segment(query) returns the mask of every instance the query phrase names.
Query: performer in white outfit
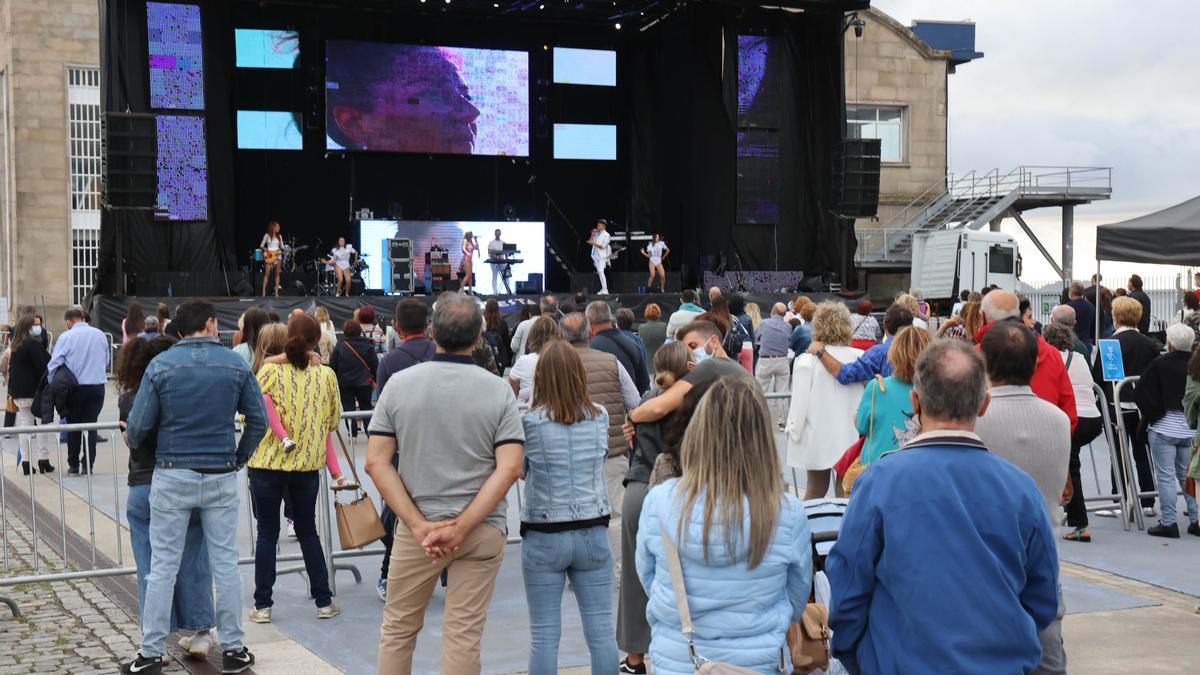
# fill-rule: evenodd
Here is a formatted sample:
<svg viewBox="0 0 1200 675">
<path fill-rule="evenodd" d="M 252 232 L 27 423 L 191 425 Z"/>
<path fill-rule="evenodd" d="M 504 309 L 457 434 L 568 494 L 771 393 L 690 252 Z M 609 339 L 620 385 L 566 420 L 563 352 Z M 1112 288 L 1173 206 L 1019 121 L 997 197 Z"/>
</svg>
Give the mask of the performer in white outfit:
<svg viewBox="0 0 1200 675">
<path fill-rule="evenodd" d="M 332 264 L 337 277 L 337 295 L 349 296 L 351 284 L 351 273 L 350 268 L 357 253 L 352 245 L 347 244 L 344 237 L 340 237 L 336 248 L 332 249 L 330 256 L 323 261 L 327 264 Z"/>
<path fill-rule="evenodd" d="M 661 234 L 655 233 L 652 240 L 642 252 L 643 256 L 649 260 L 649 276 L 646 288 L 648 292 L 652 287 L 656 276 L 660 278 L 660 292 L 665 294 L 665 269 L 662 263 L 671 251 L 662 239 Z"/>
<path fill-rule="evenodd" d="M 512 291 L 506 274 L 508 265 L 491 262 L 492 272 L 493 295 L 499 295 L 499 286 L 498 281 L 502 282 L 507 294 L 511 295 Z M 496 238 L 488 243 L 488 254 L 490 259 L 495 261 L 504 259 L 504 247 L 505 243 L 501 238 L 501 229 L 496 229 L 494 233 Z"/>
<path fill-rule="evenodd" d="M 607 224 L 605 220 L 599 220 L 587 243 L 592 246 L 591 257 L 600 281 L 599 295 L 607 295 L 608 291 L 605 270 L 610 263 L 612 255 L 610 244 L 611 235 L 606 230 Z"/>
<path fill-rule="evenodd" d="M 279 222 L 274 220 L 269 222 L 267 231 L 260 243 L 260 248 L 263 252 L 264 270 L 262 284 L 262 296 L 265 297 L 268 281 L 273 270 L 275 277 L 274 295 L 278 298 L 280 287 L 282 240 Z"/>
</svg>

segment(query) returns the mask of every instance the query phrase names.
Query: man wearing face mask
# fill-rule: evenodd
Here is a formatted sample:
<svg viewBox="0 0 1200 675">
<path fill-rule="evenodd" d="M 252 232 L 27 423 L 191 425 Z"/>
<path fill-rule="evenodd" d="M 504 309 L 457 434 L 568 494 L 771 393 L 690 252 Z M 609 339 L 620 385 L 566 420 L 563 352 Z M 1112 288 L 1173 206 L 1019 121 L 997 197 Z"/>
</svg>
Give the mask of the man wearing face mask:
<svg viewBox="0 0 1200 675">
<path fill-rule="evenodd" d="M 633 424 L 657 421 L 680 408 L 684 397 L 692 388 L 725 377 L 744 377 L 753 382 L 753 376 L 736 361 L 729 357 L 723 348 L 721 332 L 713 322 L 699 320 L 687 324 L 678 331 L 679 339 L 695 354 L 696 364 L 686 376 L 660 395 L 647 401 L 636 408 L 628 417 Z"/>
</svg>

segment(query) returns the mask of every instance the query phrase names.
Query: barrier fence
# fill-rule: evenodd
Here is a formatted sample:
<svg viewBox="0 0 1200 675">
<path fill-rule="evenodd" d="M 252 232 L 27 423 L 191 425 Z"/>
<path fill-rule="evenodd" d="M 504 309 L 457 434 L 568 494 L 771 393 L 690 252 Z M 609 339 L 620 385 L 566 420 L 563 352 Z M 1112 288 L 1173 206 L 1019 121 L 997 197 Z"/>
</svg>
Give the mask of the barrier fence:
<svg viewBox="0 0 1200 675">
<path fill-rule="evenodd" d="M 117 453 L 120 430 L 117 423 L 65 424 L 7 428 L 4 432 L 16 437 L 21 456 L 36 465 L 35 436 L 53 437 L 51 459 L 62 473 L 48 482 L 38 474 L 9 476 L 6 458 L 0 456 L 0 544 L 4 549 L 0 562 L 0 588 L 25 584 L 128 575 L 137 573 L 124 548 L 129 541 L 122 522 L 124 503 L 121 487 L 127 476 L 119 470 Z M 1103 435 L 1112 471 L 1118 472 L 1116 495 L 1108 492 L 1101 484 L 1093 447 L 1088 446 L 1096 489 L 1094 496 L 1084 498 L 1090 512 L 1119 505 L 1127 531 L 1131 520 L 1144 530 L 1141 509 L 1136 507 L 1137 498 L 1155 496 L 1155 492 L 1139 493 L 1133 454 L 1121 415 L 1111 419 L 1104 391 L 1097 385 L 1093 386 L 1103 418 Z M 338 493 L 331 491 L 326 471 L 320 471 L 320 494 L 334 495 L 317 508 L 317 525 L 332 590 L 336 595 L 336 571 L 350 572 L 357 583 L 363 578 L 355 566 L 341 562 L 353 558 L 383 555 L 383 546 L 371 546 L 353 550 L 337 550 L 332 511 Z M 63 478 L 67 466 L 65 445 L 60 433 L 81 432 L 81 460 L 86 466 L 91 431 L 106 433 L 108 437 L 97 445 L 97 458 L 112 470 L 110 475 L 96 475 L 93 470 L 77 478 Z M 28 525 L 32 534 L 30 563 L 17 565 L 10 557 L 11 513 L 18 502 L 28 504 Z M 248 482 L 239 477 L 247 491 L 242 507 L 247 521 L 250 555 L 239 559 L 239 565 L 253 565 L 256 543 L 256 523 L 248 495 Z M 302 563 L 304 557 L 298 552 L 276 555 L 276 563 Z M 1115 403 L 1119 409 L 1123 389 L 1138 379 L 1129 377 L 1115 386 Z M 49 562 L 57 555 L 43 555 L 44 538 L 62 555 L 59 563 Z M 371 411 L 343 413 L 343 421 L 368 419 Z M 765 394 L 768 401 L 791 400 L 790 392 Z M 81 546 L 68 546 L 73 538 L 83 538 L 78 526 L 85 524 L 87 537 Z M 305 571 L 302 564 L 278 568 L 279 574 Z M 799 474 L 791 467 L 793 491 L 799 496 Z M 350 460 L 358 467 L 357 447 L 347 445 Z M 67 551 L 82 549 L 82 560 L 71 561 Z M 520 481 L 514 487 L 518 512 L 522 501 Z M 17 615 L 20 609 L 10 600 L 0 597 Z M 509 535 L 508 544 L 521 542 L 519 536 Z M 82 481 L 68 488 L 66 481 Z M 107 457 L 100 451 L 107 447 Z"/>
</svg>

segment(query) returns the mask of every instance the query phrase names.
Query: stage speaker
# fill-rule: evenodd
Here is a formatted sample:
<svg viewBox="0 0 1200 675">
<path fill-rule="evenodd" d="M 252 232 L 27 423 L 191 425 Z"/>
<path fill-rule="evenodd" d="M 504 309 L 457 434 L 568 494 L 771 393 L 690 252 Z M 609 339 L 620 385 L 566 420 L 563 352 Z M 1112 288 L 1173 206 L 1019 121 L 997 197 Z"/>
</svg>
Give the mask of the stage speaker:
<svg viewBox="0 0 1200 675">
<path fill-rule="evenodd" d="M 835 163 L 834 190 L 839 215 L 852 218 L 867 218 L 877 215 L 879 197 L 880 171 L 881 154 L 879 139 L 855 139 L 844 139 L 841 149 L 841 155 Z"/>
<path fill-rule="evenodd" d="M 113 208 L 152 209 L 156 206 L 158 181 L 157 170 L 157 136 L 155 114 L 144 114 L 106 112 L 103 117 L 105 148 L 103 175 L 104 203 Z"/>
<path fill-rule="evenodd" d="M 412 293 L 414 289 L 414 281 L 412 271 L 412 265 L 411 261 L 392 260 L 390 274 L 391 278 L 391 287 L 393 292 L 401 292 Z"/>
<path fill-rule="evenodd" d="M 394 238 L 388 240 L 389 259 L 395 261 L 406 261 L 412 259 L 412 252 L 413 244 L 411 239 L 407 238 Z"/>
</svg>

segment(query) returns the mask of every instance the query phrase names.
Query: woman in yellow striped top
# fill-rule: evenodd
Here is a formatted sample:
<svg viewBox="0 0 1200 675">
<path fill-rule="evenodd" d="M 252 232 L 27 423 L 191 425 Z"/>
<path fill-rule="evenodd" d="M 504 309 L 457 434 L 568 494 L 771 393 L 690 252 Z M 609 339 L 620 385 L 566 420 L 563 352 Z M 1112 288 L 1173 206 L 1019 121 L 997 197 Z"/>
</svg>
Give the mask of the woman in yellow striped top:
<svg viewBox="0 0 1200 675">
<path fill-rule="evenodd" d="M 332 602 L 327 570 L 316 528 L 316 504 L 319 487 L 319 472 L 325 465 L 330 435 L 337 427 L 341 411 L 336 375 L 327 367 L 312 363 L 308 355 L 320 339 L 320 328 L 309 315 L 296 315 L 289 320 L 285 363 L 264 363 L 256 375 L 269 408 L 274 410 L 287 433 L 287 444 L 275 433 L 267 432 L 248 464 L 248 477 L 258 525 L 255 561 L 255 608 L 249 615 L 251 622 L 266 623 L 271 621 L 272 590 L 276 575 L 276 550 L 280 529 L 280 507 L 285 494 L 290 497 L 295 530 L 302 552 L 319 618 L 331 618 L 341 612 Z"/>
</svg>

